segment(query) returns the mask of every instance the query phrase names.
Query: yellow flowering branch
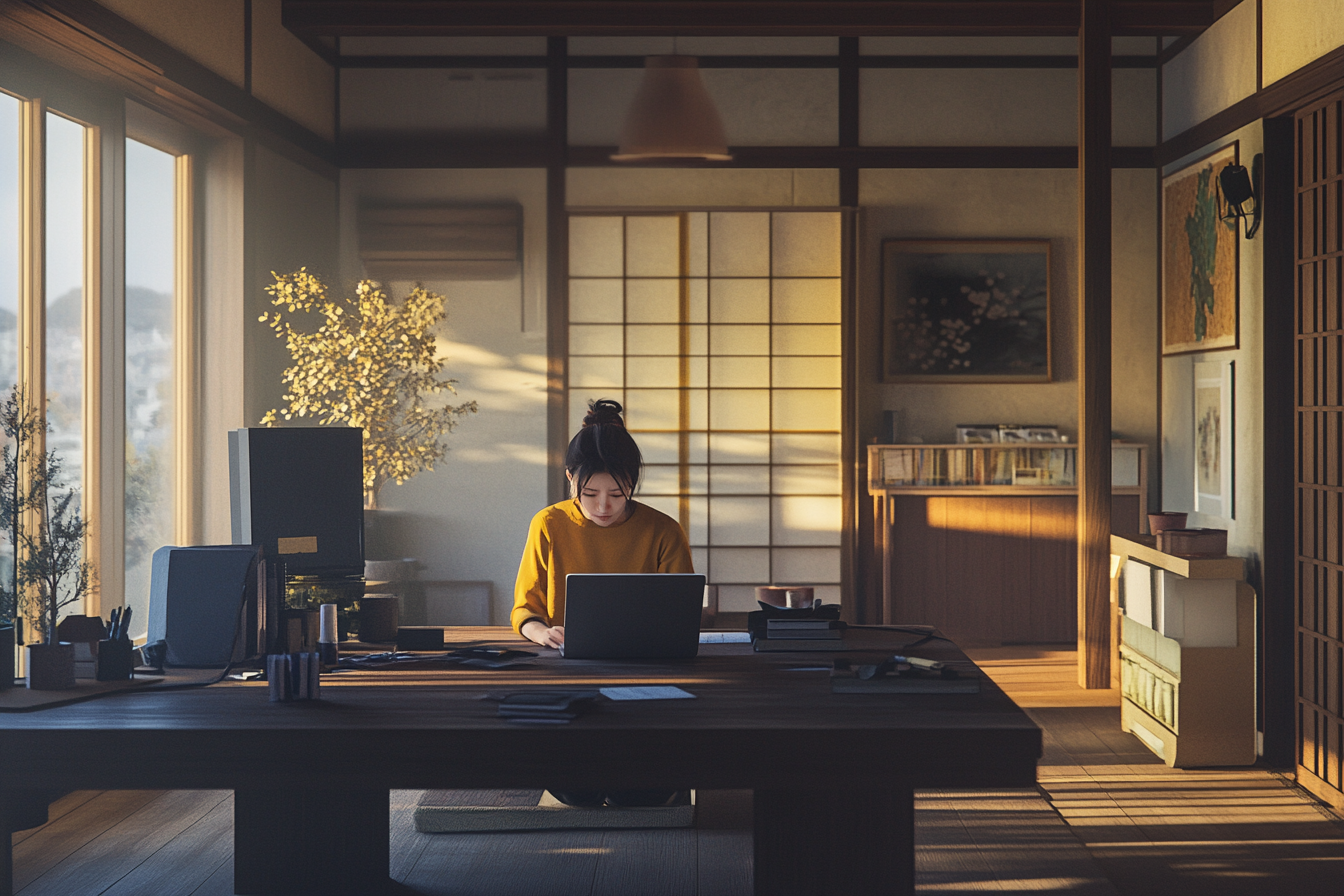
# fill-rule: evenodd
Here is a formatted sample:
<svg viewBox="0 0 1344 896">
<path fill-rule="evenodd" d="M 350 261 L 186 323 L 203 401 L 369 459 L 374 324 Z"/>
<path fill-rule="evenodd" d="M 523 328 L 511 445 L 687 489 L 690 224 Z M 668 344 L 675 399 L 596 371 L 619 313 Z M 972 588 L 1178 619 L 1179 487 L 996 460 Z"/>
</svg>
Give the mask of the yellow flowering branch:
<svg viewBox="0 0 1344 896">
<path fill-rule="evenodd" d="M 270 427 L 280 419 L 308 418 L 323 425 L 345 425 L 363 428 L 365 506 L 376 509 L 378 492 L 390 480 L 400 484 L 423 470 L 432 470 L 448 449 L 442 440 L 466 414 L 479 410 L 475 400 L 456 406 L 428 407 L 425 398 L 444 392 L 456 394 L 456 379 L 438 379 L 444 361 L 438 357 L 433 329 L 446 316 L 444 296 L 416 286 L 401 304 L 394 303 L 374 281 L 359 281 L 353 298 L 331 299 L 321 279 L 303 269 L 286 275 L 272 273 L 276 282 L 266 289 L 276 309 L 260 315 L 280 339 L 284 338 L 294 364 L 283 372 L 285 408 L 268 410 L 260 422 Z M 315 313 L 322 324 L 311 333 L 296 328 L 289 317 Z"/>
</svg>

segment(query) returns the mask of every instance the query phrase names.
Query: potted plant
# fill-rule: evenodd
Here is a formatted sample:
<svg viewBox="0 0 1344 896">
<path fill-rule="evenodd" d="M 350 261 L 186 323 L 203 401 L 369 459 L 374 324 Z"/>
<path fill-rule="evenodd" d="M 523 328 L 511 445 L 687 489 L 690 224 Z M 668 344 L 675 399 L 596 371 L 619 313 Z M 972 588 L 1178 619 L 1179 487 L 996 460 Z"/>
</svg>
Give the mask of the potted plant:
<svg viewBox="0 0 1344 896">
<path fill-rule="evenodd" d="M 21 638 L 22 618 L 19 613 L 26 583 L 20 564 L 20 526 L 24 516 L 38 504 L 28 471 L 37 471 L 37 446 L 46 424 L 31 406 L 23 389 L 15 385 L 6 401 L 0 402 L 0 424 L 6 443 L 0 451 L 0 527 L 9 545 L 8 567 L 0 577 L 0 691 L 13 686 L 15 649 Z"/>
<path fill-rule="evenodd" d="M 445 316 L 445 297 L 417 286 L 398 304 L 375 281 L 360 280 L 352 297 L 330 298 L 326 284 L 303 268 L 291 274 L 273 274 L 276 282 L 267 288 L 276 309 L 260 316 L 283 339 L 294 363 L 283 372 L 285 408 L 269 410 L 260 421 L 269 427 L 280 419 L 307 418 L 324 425 L 347 425 L 363 429 L 363 464 L 366 508 L 376 510 L 379 491 L 390 480 L 400 484 L 420 472 L 432 469 L 448 450 L 443 440 L 466 414 L 479 410 L 475 400 L 454 406 L 427 400 L 442 393 L 456 394 L 456 380 L 439 378 L 443 365 L 433 332 Z M 321 324 L 314 332 L 299 329 L 291 318 L 296 312 L 318 314 Z"/>
<path fill-rule="evenodd" d="M 88 526 L 79 511 L 78 491 L 60 485 L 61 461 L 55 452 L 41 450 L 40 441 L 49 426 L 33 406 L 26 392 L 17 386 L 0 406 L 0 427 L 13 444 L 4 446 L 0 458 L 0 522 L 5 525 L 13 551 L 12 573 L 7 587 L 2 585 L 4 606 L 25 610 L 40 640 L 29 646 L 28 687 L 37 690 L 53 690 L 74 687 L 74 646 L 57 640 L 57 625 L 60 609 L 82 601 L 94 584 L 92 565 L 82 557 Z"/>
</svg>

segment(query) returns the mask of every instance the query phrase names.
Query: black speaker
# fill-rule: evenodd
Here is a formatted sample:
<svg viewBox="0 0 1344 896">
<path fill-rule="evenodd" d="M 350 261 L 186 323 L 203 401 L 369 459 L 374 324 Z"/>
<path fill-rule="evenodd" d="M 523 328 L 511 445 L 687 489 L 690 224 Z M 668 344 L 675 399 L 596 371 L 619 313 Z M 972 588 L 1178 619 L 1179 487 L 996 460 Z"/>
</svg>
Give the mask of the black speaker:
<svg viewBox="0 0 1344 896">
<path fill-rule="evenodd" d="M 148 642 L 163 640 L 167 643 L 166 661 L 169 666 L 223 666 L 258 652 L 254 631 L 258 601 L 257 572 L 259 549 L 251 544 L 184 547 L 165 546 L 156 550 L 152 558 L 148 623 Z"/>
<path fill-rule="evenodd" d="M 261 546 L 267 559 L 283 560 L 288 575 L 362 576 L 364 560 L 362 430 L 342 427 L 249 428 L 229 432 L 232 539 L 234 543 Z"/>
</svg>

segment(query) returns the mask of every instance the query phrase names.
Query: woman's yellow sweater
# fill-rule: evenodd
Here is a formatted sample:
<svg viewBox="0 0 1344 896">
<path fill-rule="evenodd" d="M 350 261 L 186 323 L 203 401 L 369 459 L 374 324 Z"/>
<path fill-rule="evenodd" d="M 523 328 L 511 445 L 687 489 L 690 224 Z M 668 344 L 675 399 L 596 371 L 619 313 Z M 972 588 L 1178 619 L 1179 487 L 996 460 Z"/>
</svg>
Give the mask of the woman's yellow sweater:
<svg viewBox="0 0 1344 896">
<path fill-rule="evenodd" d="M 674 519 L 646 505 L 632 501 L 630 515 L 620 524 L 602 528 L 586 518 L 574 498 L 540 510 L 532 519 L 515 586 L 515 604 L 510 618 L 517 633 L 529 619 L 538 619 L 548 626 L 563 624 L 565 604 L 565 576 L 570 573 L 693 573 L 690 551 L 685 532 Z"/>
</svg>

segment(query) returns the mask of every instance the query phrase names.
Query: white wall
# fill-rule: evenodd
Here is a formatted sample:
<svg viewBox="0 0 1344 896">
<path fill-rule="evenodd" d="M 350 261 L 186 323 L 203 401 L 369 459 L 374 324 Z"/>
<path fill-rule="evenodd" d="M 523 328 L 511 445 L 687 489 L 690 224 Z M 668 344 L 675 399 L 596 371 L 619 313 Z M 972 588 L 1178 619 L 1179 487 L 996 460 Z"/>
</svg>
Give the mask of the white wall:
<svg viewBox="0 0 1344 896">
<path fill-rule="evenodd" d="M 545 171 L 536 170 L 346 170 L 342 176 L 340 209 L 341 281 L 347 289 L 359 276 L 357 216 L 361 203 L 399 204 L 516 202 L 523 206 L 524 254 L 521 276 L 489 282 L 425 281 L 424 287 L 447 295 L 447 318 L 439 337 L 446 375 L 459 381 L 453 403 L 478 400 L 481 412 L 467 416 L 447 441 L 449 453 L 434 471 L 423 473 L 401 486 L 389 484 L 380 495 L 383 531 L 394 544 L 394 556 L 415 557 L 422 563 L 422 580 L 491 583 L 490 616 L 466 621 L 507 625 L 517 569 L 531 516 L 547 503 L 546 435 L 546 345 L 541 310 L 545 279 Z M 410 283 L 391 283 L 394 294 L 404 294 Z"/>
</svg>

